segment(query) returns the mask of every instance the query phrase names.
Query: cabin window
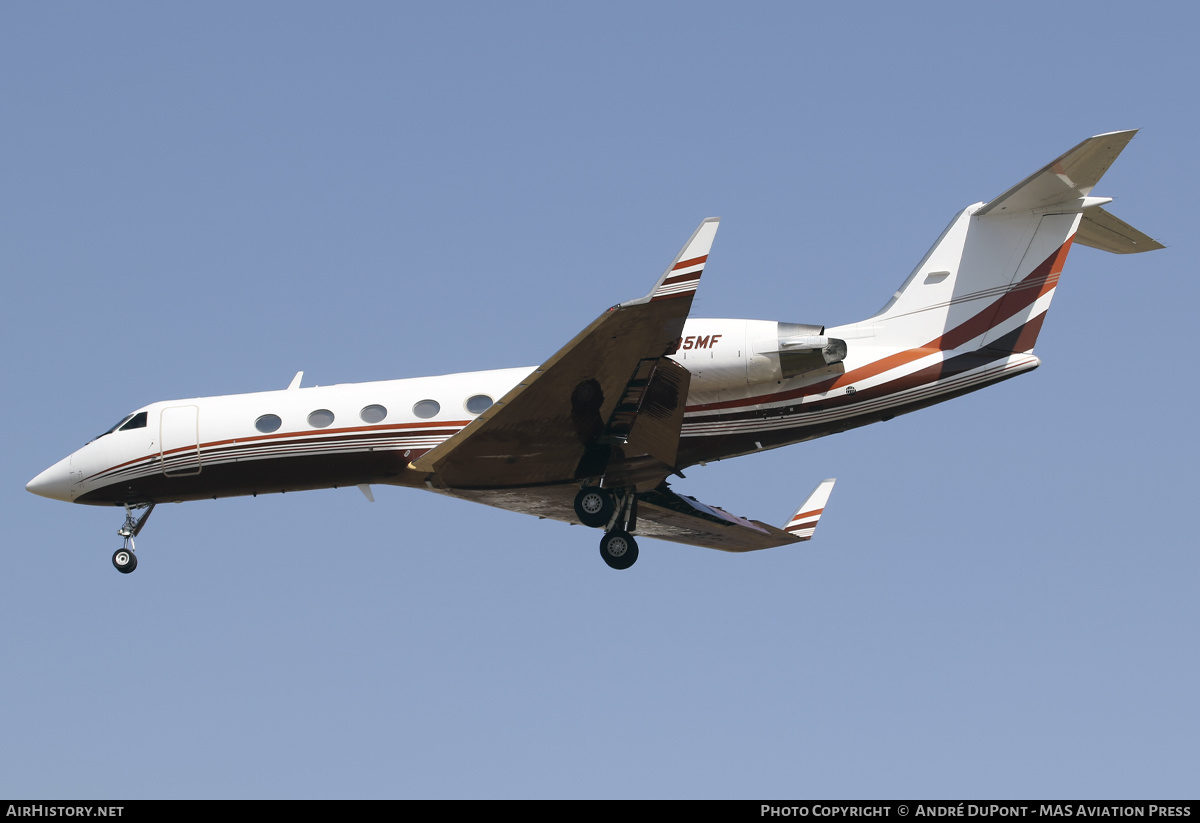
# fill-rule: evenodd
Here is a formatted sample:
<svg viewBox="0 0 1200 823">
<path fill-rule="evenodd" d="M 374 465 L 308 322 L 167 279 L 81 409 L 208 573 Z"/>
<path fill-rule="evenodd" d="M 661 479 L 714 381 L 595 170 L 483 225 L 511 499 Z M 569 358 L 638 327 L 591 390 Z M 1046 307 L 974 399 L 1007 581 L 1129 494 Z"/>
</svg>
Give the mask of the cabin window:
<svg viewBox="0 0 1200 823">
<path fill-rule="evenodd" d="M 487 395 L 480 394 L 471 397 L 467 400 L 465 405 L 467 411 L 473 414 L 479 414 L 487 410 L 493 403 L 493 399 Z"/>
<path fill-rule="evenodd" d="M 282 421 L 280 417 L 273 414 L 267 414 L 259 417 L 255 422 L 255 428 L 259 431 L 265 433 L 269 433 L 277 431 L 281 426 Z"/>
<path fill-rule="evenodd" d="M 148 414 L 145 410 L 134 415 L 126 422 L 120 426 L 120 431 L 125 431 L 134 429 L 145 428 L 147 425 Z"/>
<path fill-rule="evenodd" d="M 426 399 L 415 404 L 413 408 L 413 414 L 419 418 L 426 419 L 434 417 L 440 412 L 440 405 L 436 400 Z"/>
<path fill-rule="evenodd" d="M 318 409 L 310 413 L 307 418 L 309 425 L 315 428 L 323 428 L 327 427 L 333 423 L 335 418 L 334 413 L 327 409 Z"/>
<path fill-rule="evenodd" d="M 378 423 L 385 419 L 387 415 L 387 410 L 384 406 L 377 404 L 373 404 L 365 407 L 360 411 L 360 417 L 365 423 L 372 424 Z"/>
</svg>

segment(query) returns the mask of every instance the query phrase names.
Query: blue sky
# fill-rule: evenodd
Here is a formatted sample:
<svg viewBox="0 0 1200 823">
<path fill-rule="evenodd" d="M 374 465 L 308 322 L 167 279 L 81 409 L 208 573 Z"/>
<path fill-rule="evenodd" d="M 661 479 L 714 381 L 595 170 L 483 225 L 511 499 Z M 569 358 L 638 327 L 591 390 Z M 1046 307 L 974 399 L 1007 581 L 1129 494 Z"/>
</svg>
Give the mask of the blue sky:
<svg viewBox="0 0 1200 823">
<path fill-rule="evenodd" d="M 731 4 L 5 4 L 0 10 L 0 192 L 6 404 L 13 426 L 4 448 L 5 593 L 0 602 L 0 797 L 1196 797 L 1198 785 L 1197 586 L 1193 348 L 1197 258 L 1188 192 L 1196 183 L 1194 10 L 1184 4 L 1020 3 L 903 5 Z M 402 489 L 329 491 L 161 507 L 139 539 L 140 569 L 127 578 L 110 567 L 120 512 L 34 498 L 23 483 L 139 405 L 161 399 L 283 388 L 297 369 L 323 384 L 537 364 L 612 303 L 644 294 L 702 217 L 724 217 L 693 314 L 837 325 L 875 313 L 962 205 L 991 198 L 1090 134 L 1142 128 L 1095 193 L 1117 198 L 1112 211 L 1170 247 L 1137 257 L 1074 249 L 1037 347 L 1044 366 L 1020 379 L 881 425 L 689 472 L 676 488 L 740 514 L 781 524 L 821 477 L 840 479 L 813 543 L 739 557 L 646 539 L 636 568 L 614 574 L 596 556 L 597 533 Z"/>
</svg>

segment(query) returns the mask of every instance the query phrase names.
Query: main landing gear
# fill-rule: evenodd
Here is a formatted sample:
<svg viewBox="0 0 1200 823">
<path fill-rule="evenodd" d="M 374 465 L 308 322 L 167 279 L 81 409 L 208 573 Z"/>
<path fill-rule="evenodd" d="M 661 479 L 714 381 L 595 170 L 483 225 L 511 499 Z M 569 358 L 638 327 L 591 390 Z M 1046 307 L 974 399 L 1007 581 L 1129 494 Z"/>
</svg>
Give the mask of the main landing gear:
<svg viewBox="0 0 1200 823">
<path fill-rule="evenodd" d="M 125 504 L 126 520 L 117 535 L 124 537 L 124 545 L 113 554 L 112 563 L 119 572 L 126 574 L 133 572 L 137 567 L 134 540 L 144 526 L 154 508 L 155 503 L 133 505 Z M 134 512 L 144 507 L 145 511 L 138 517 L 134 518 Z"/>
<path fill-rule="evenodd" d="M 632 490 L 615 495 L 610 491 L 597 486 L 584 486 L 576 496 L 574 503 L 575 512 L 581 523 L 592 528 L 605 528 L 606 532 L 600 543 L 600 555 L 609 567 L 619 570 L 629 569 L 638 559 L 638 545 L 629 532 L 636 527 L 636 496 Z"/>
</svg>

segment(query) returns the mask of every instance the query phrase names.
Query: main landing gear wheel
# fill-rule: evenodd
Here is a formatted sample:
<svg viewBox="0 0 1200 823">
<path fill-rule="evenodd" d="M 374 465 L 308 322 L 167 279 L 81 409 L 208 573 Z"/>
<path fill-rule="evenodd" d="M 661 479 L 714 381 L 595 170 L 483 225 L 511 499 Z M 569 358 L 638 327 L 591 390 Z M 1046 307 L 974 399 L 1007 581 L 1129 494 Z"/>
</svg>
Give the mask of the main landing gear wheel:
<svg viewBox="0 0 1200 823">
<path fill-rule="evenodd" d="M 619 530 L 614 530 L 605 534 L 600 543 L 600 553 L 607 565 L 614 569 L 621 570 L 627 569 L 635 563 L 638 557 L 638 547 L 636 541 L 626 532 Z"/>
<path fill-rule="evenodd" d="M 582 488 L 576 496 L 574 503 L 575 512 L 581 523 L 587 527 L 599 528 L 607 526 L 615 509 L 615 504 L 612 494 L 605 490 L 598 487 L 590 486 Z"/>
<path fill-rule="evenodd" d="M 133 572 L 137 566 L 137 558 L 133 551 L 127 548 L 122 548 L 113 553 L 112 562 L 115 568 L 120 572 L 126 574 Z"/>
</svg>

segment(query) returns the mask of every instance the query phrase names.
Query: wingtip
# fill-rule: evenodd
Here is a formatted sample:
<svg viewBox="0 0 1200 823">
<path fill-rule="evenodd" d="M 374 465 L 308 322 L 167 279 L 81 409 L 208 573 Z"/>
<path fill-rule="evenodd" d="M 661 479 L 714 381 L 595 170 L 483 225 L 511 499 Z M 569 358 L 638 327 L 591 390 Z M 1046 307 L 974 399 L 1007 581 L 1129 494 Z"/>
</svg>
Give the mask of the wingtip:
<svg viewBox="0 0 1200 823">
<path fill-rule="evenodd" d="M 833 487 L 836 482 L 836 478 L 828 478 L 820 482 L 788 522 L 784 529 L 795 538 L 802 541 L 811 539 L 827 504 Z"/>
<path fill-rule="evenodd" d="M 683 297 L 690 299 L 698 285 L 714 240 L 720 218 L 710 217 L 701 222 L 682 249 L 648 295 L 642 301 L 653 301 Z"/>
</svg>

